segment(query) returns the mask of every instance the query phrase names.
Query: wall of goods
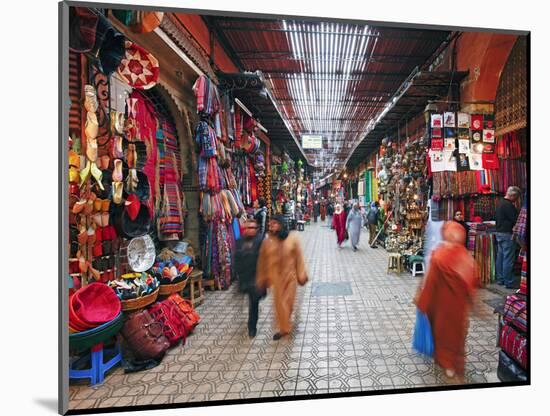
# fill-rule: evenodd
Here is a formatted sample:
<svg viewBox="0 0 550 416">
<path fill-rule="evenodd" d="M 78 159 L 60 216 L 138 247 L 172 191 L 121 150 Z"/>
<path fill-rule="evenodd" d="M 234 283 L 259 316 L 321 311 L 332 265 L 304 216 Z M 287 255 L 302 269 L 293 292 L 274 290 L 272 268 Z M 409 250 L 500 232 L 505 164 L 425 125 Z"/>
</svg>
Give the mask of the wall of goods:
<svg viewBox="0 0 550 416">
<path fill-rule="evenodd" d="M 70 32 L 70 92 L 71 102 L 68 149 L 69 163 L 69 321 L 71 360 L 70 378 L 87 378 L 94 384 L 103 381 L 105 367 L 97 365 L 103 356 L 103 346 L 115 345 L 108 368 L 121 363 L 121 343 L 114 337 L 120 332 L 123 336 L 124 365 L 128 372 L 157 365 L 168 348 L 185 340 L 199 320 L 192 304 L 180 296 L 196 266 L 195 251 L 184 238 L 187 212 L 185 196 L 182 190 L 182 180 L 186 169 L 182 149 L 189 144 L 176 130 L 174 117 L 180 117 L 190 128 L 188 114 L 170 114 L 158 88 L 160 70 L 157 58 L 116 29 L 104 12 L 94 9 L 71 7 L 70 12 L 71 27 L 94 27 L 96 31 Z M 150 33 L 160 22 L 163 13 L 143 13 L 139 18 L 134 11 L 116 14 L 131 32 Z M 160 330 L 146 332 L 146 325 L 156 325 Z M 92 355 L 91 368 L 84 368 L 88 355 Z"/>
<path fill-rule="evenodd" d="M 509 186 L 518 186 L 525 191 L 527 185 L 526 150 L 526 137 L 525 130 L 513 131 L 501 136 L 495 136 L 494 114 L 471 114 L 460 112 L 444 112 L 440 114 L 431 114 L 430 119 L 431 146 L 428 157 L 433 186 L 432 203 L 432 219 L 437 220 L 451 220 L 458 209 L 464 214 L 464 220 L 470 223 L 470 231 L 468 245 L 478 263 L 479 280 L 483 286 L 494 282 L 495 276 L 496 241 L 493 233 L 496 207 L 498 202 L 504 195 Z"/>
<path fill-rule="evenodd" d="M 508 187 L 514 185 L 525 191 L 527 185 L 526 148 L 527 139 L 525 129 L 509 132 L 500 136 L 495 136 L 494 114 L 472 114 L 461 112 L 443 111 L 427 114 L 428 124 L 414 132 L 410 137 L 384 138 L 380 147 L 376 163 L 370 162 L 378 170 L 376 196 L 386 213 L 390 214 L 385 231 L 384 242 L 387 250 L 398 252 L 407 256 L 419 252 L 423 248 L 424 230 L 428 218 L 427 203 L 431 198 L 431 216 L 433 221 L 453 220 L 454 211 L 461 210 L 470 226 L 468 246 L 479 265 L 479 278 L 482 285 L 492 283 L 495 278 L 496 243 L 493 232 L 496 206 Z M 367 169 L 363 183 L 358 186 L 368 203 L 369 189 L 373 190 L 371 175 Z"/>
<path fill-rule="evenodd" d="M 306 173 L 303 161 L 299 159 L 297 162 L 293 161 L 287 153 L 283 151 L 273 151 L 271 157 L 271 182 L 272 192 L 270 198 L 272 201 L 272 213 L 285 214 L 285 201 L 294 201 L 301 204 L 304 208 L 311 209 L 312 205 L 312 191 L 311 178 Z"/>
<path fill-rule="evenodd" d="M 258 123 L 235 102 L 230 91 L 221 91 L 207 76 L 198 77 L 192 89 L 180 92 L 196 104 L 196 121 L 181 104 L 169 106 L 171 97 L 161 85 L 159 61 L 154 54 L 128 39 L 117 27 L 124 27 L 127 33 L 149 33 L 161 23 L 163 13 L 112 12 L 86 8 L 70 8 L 72 27 L 95 27 L 102 36 L 90 39 L 90 33 L 72 33 L 70 59 L 69 192 L 70 232 L 69 245 L 71 354 L 75 358 L 71 370 L 71 378 L 90 378 L 93 385 L 104 377 L 97 368 L 83 369 L 81 358 L 103 351 L 101 345 L 114 345 L 112 366 L 121 362 L 121 345 L 114 336 L 121 332 L 128 371 L 158 364 L 167 348 L 185 340 L 199 320 L 192 303 L 181 297 L 199 275 L 217 289 L 227 289 L 232 282 L 235 241 L 240 235 L 239 220 L 245 212 L 252 213 L 254 202 L 263 197 L 271 212 L 276 210 L 278 201 L 289 199 L 305 201 L 310 192 L 301 161 L 296 163 L 284 152 L 272 176 L 269 138 L 258 130 Z M 199 195 L 198 212 L 189 212 L 183 185 L 192 182 L 193 155 L 196 151 Z M 185 238 L 186 219 L 197 214 L 201 220 L 199 248 Z M 163 329 L 155 334 L 144 334 L 140 329 L 149 323 Z"/>
<path fill-rule="evenodd" d="M 308 191 L 302 161 L 294 162 L 285 152 L 281 152 L 270 144 L 269 138 L 260 130 L 259 123 L 232 99 L 230 90 L 221 92 L 207 77 L 202 76 L 197 79 L 194 88 L 197 100 L 197 111 L 200 121 L 196 129 L 195 139 L 199 149 L 199 182 L 201 193 L 200 211 L 203 221 L 201 236 L 202 263 L 205 279 L 213 279 L 217 288 L 226 289 L 230 286 L 232 278 L 232 262 L 236 239 L 240 236 L 239 219 L 244 213 L 252 214 L 254 205 L 260 198 L 265 201 L 270 215 L 274 213 L 285 213 L 285 202 L 291 200 L 299 202 L 305 200 Z"/>
</svg>

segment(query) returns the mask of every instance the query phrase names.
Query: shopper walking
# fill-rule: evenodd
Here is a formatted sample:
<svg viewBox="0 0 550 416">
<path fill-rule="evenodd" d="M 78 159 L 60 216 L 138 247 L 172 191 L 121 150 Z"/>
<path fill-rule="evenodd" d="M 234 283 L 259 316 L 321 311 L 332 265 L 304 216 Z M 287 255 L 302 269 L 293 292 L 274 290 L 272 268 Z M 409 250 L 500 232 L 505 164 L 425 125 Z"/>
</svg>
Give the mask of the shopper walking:
<svg viewBox="0 0 550 416">
<path fill-rule="evenodd" d="M 342 208 L 340 204 L 337 204 L 335 210 L 332 222 L 332 227 L 336 232 L 337 240 L 337 244 L 340 249 L 341 245 L 344 241 L 346 237 L 346 219 L 347 219 L 345 211 Z"/>
<path fill-rule="evenodd" d="M 373 201 L 367 213 L 367 223 L 369 231 L 369 246 L 372 248 L 376 248 L 376 241 L 377 227 L 379 215 L 379 205 L 377 201 Z"/>
<path fill-rule="evenodd" d="M 327 201 L 323 198 L 320 205 L 320 213 L 321 221 L 324 222 L 326 218 L 327 210 Z"/>
<path fill-rule="evenodd" d="M 465 355 L 465 344 L 468 324 L 467 320 L 477 285 L 475 274 L 475 261 L 464 246 L 466 235 L 463 227 L 455 222 L 449 221 L 444 224 L 442 228 L 443 242 L 432 252 L 429 269 L 423 285 L 415 299 L 418 309 L 428 317 L 432 331 L 434 343 L 434 360 L 445 372 L 446 377 L 455 381 L 462 382 L 464 377 Z"/>
<path fill-rule="evenodd" d="M 301 244 L 296 232 L 289 232 L 282 216 L 278 215 L 269 220 L 269 234 L 262 244 L 258 261 L 257 278 L 257 285 L 260 291 L 269 288 L 273 289 L 276 324 L 277 330 L 272 339 L 277 340 L 289 334 L 292 328 L 291 317 L 296 295 L 297 284 L 305 285 L 308 280 Z"/>
<path fill-rule="evenodd" d="M 346 229 L 348 232 L 353 251 L 357 251 L 357 247 L 359 242 L 361 230 L 363 226 L 363 217 L 359 203 L 355 203 L 349 214 L 346 219 Z"/>
<path fill-rule="evenodd" d="M 520 197 L 520 189 L 515 186 L 509 187 L 505 196 L 498 204 L 496 210 L 496 235 L 497 243 L 496 274 L 496 280 L 498 284 L 503 285 L 510 289 L 515 289 L 519 288 L 519 282 L 516 281 L 513 272 L 513 266 L 517 256 L 518 245 L 512 238 L 512 232 L 518 216 L 518 211 L 515 205 Z"/>
<path fill-rule="evenodd" d="M 317 199 L 314 203 L 313 210 L 314 221 L 316 224 L 318 218 L 320 214 L 320 204 L 318 200 Z"/>
<path fill-rule="evenodd" d="M 259 227 L 254 219 L 250 218 L 246 222 L 243 228 L 243 236 L 236 241 L 235 262 L 235 269 L 238 276 L 239 287 L 239 291 L 248 295 L 249 301 L 248 330 L 249 337 L 255 337 L 257 332 L 257 327 L 259 304 L 261 298 L 265 296 L 265 290 L 262 291 L 257 289 L 256 280 L 256 275 L 257 263 L 261 245 L 263 240 L 263 235 L 258 233 Z"/>
<path fill-rule="evenodd" d="M 267 211 L 266 203 L 264 199 L 260 197 L 253 203 L 254 213 L 254 217 L 259 227 L 259 233 L 261 236 L 265 236 L 266 228 Z"/>
<path fill-rule="evenodd" d="M 329 224 L 332 224 L 332 219 L 334 212 L 334 206 L 332 202 L 333 201 L 329 201 L 327 207 L 327 212 L 328 220 Z"/>
</svg>

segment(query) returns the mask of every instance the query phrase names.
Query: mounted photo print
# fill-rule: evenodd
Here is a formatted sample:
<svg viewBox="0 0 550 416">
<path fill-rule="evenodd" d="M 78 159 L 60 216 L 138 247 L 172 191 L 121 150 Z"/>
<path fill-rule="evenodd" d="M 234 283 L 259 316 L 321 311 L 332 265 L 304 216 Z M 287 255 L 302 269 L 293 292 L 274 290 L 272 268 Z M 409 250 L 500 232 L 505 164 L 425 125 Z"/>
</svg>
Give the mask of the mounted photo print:
<svg viewBox="0 0 550 416">
<path fill-rule="evenodd" d="M 441 114 L 432 114 L 431 117 L 431 127 L 434 128 L 442 128 L 443 126 L 443 115 Z"/>
<path fill-rule="evenodd" d="M 483 142 L 486 143 L 495 143 L 495 131 L 493 130 L 483 130 Z"/>
<path fill-rule="evenodd" d="M 471 117 L 471 126 L 470 126 L 472 130 L 482 130 L 484 127 L 484 122 L 483 115 L 477 114 L 472 114 Z"/>
<path fill-rule="evenodd" d="M 60 2 L 59 67 L 60 158 L 59 348 L 59 413 L 76 414 L 261 403 L 275 411 L 278 401 L 321 399 L 373 395 L 463 389 L 521 385 L 530 384 L 529 273 L 518 266 L 528 258 L 529 139 L 528 32 L 356 20 L 327 17 L 258 14 L 253 9 L 216 11 L 205 0 L 205 10 L 104 3 Z"/>
<path fill-rule="evenodd" d="M 469 129 L 470 127 L 470 114 L 462 112 L 458 112 L 457 115 L 457 124 L 458 128 L 465 129 Z"/>
<path fill-rule="evenodd" d="M 452 128 L 456 127 L 456 114 L 453 112 L 445 112 L 444 115 L 444 127 L 452 127 Z"/>
</svg>

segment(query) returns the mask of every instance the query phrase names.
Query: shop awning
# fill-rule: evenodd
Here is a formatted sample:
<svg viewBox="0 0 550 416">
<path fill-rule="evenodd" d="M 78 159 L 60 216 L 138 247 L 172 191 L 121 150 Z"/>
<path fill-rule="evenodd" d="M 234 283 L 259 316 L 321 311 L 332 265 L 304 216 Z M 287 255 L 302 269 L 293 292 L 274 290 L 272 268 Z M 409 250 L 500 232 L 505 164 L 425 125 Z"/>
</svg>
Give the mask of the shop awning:
<svg viewBox="0 0 550 416">
<path fill-rule="evenodd" d="M 399 125 L 403 126 L 405 122 L 422 112 L 428 102 L 446 96 L 451 88 L 458 88 L 460 82 L 469 72 L 441 72 L 417 71 L 407 79 L 388 102 L 385 108 L 378 117 L 372 120 L 367 127 L 366 133 L 363 140 L 359 142 L 346 161 L 346 168 L 353 168 L 366 159 L 380 144 L 383 138 L 395 132 Z"/>
</svg>

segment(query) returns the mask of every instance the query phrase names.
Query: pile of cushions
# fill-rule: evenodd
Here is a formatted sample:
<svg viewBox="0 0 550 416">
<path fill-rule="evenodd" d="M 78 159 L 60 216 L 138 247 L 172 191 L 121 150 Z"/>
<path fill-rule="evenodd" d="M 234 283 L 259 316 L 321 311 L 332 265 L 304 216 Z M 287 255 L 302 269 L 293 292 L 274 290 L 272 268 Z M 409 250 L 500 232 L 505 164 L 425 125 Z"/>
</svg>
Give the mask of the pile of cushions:
<svg viewBox="0 0 550 416">
<path fill-rule="evenodd" d="M 175 257 L 167 261 L 160 261 L 158 258 L 151 270 L 152 274 L 156 276 L 160 281 L 161 284 L 174 284 L 186 279 L 193 269 L 192 264 L 192 257 L 187 255 L 183 255 L 178 257 Z"/>
</svg>

